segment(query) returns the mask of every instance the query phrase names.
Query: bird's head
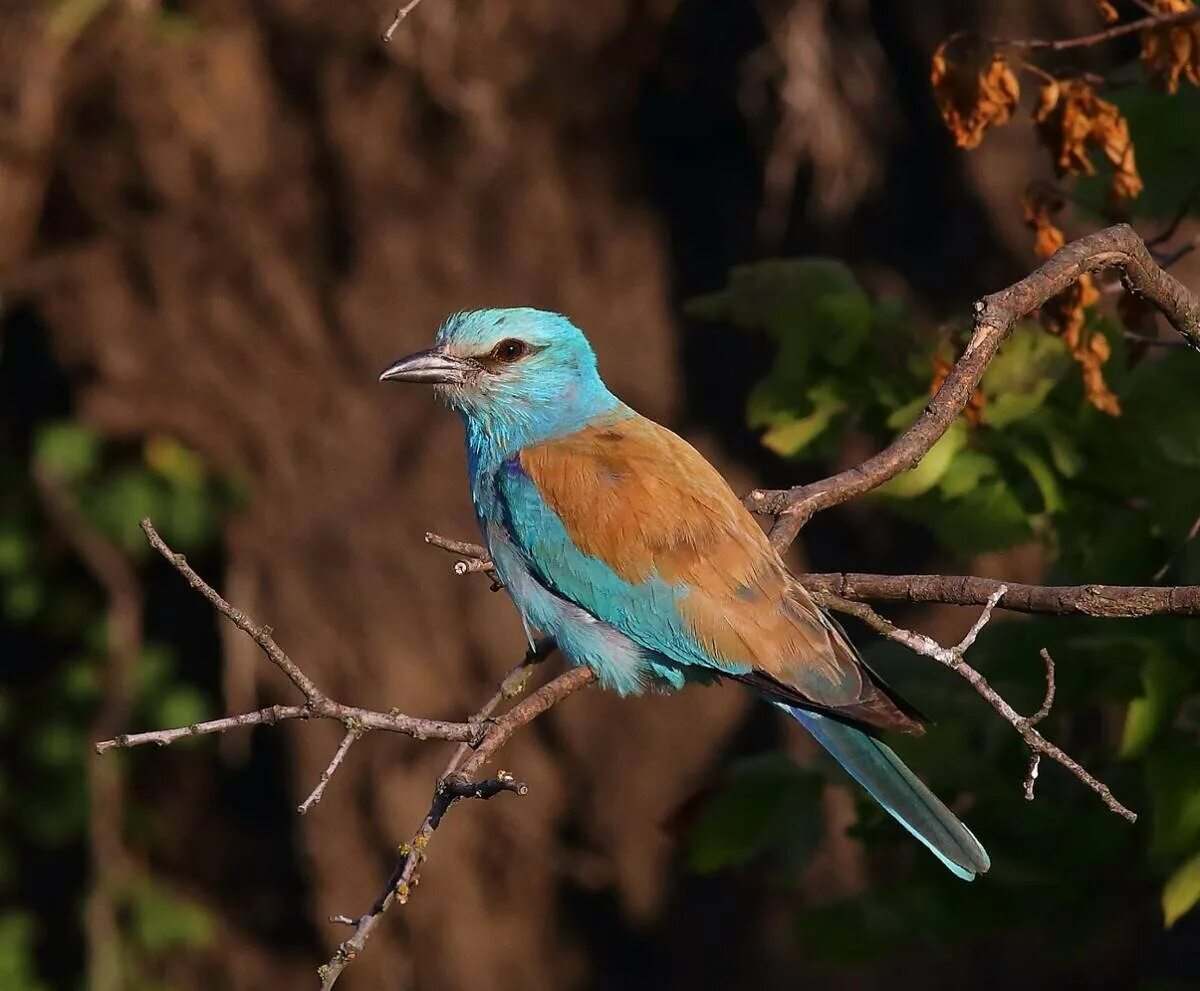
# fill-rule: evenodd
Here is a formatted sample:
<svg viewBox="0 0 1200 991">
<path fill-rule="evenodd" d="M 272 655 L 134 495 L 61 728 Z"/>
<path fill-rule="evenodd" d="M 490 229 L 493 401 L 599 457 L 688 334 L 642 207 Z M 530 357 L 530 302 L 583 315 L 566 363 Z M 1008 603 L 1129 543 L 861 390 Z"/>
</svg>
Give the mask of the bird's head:
<svg viewBox="0 0 1200 991">
<path fill-rule="evenodd" d="M 463 415 L 470 425 L 504 436 L 507 446 L 520 446 L 575 429 L 618 404 L 598 375 L 595 356 L 583 332 L 562 315 L 530 308 L 478 310 L 451 315 L 438 330 L 434 347 L 397 360 L 380 375 L 381 380 L 432 384 L 440 398 Z"/>
</svg>

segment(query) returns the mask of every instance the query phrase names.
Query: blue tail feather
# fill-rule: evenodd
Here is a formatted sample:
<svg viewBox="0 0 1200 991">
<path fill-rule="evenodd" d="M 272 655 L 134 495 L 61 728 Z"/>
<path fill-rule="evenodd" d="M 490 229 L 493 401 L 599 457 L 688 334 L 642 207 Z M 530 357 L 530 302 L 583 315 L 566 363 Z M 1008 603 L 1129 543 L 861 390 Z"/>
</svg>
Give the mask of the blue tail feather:
<svg viewBox="0 0 1200 991">
<path fill-rule="evenodd" d="M 956 876 L 968 881 L 990 869 L 990 860 L 984 848 L 966 826 L 905 766 L 891 749 L 875 738 L 855 727 L 816 713 L 793 707 L 779 705 L 809 731 L 814 737 L 871 796 L 909 832 L 926 846 Z"/>
</svg>

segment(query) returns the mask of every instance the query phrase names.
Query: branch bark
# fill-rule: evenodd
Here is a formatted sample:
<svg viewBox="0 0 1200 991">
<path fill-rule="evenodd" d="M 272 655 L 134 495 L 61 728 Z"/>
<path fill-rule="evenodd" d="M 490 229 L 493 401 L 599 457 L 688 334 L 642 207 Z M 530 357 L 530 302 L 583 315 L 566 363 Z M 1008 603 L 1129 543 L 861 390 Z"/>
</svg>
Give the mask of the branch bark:
<svg viewBox="0 0 1200 991">
<path fill-rule="evenodd" d="M 769 535 L 780 551 L 789 546 L 812 515 L 867 493 L 898 474 L 916 466 L 962 412 L 995 355 L 1017 321 L 1039 307 L 1087 273 L 1109 267 L 1121 268 L 1127 288 L 1151 301 L 1192 347 L 1200 351 L 1200 298 L 1156 264 L 1142 240 L 1128 224 L 1118 224 L 1067 244 L 1029 275 L 1009 287 L 974 303 L 974 330 L 964 352 L 921 415 L 900 437 L 862 464 L 819 481 L 782 490 L 754 490 L 745 500 L 751 511 L 777 517 Z"/>
<path fill-rule="evenodd" d="M 1120 586 L 1097 584 L 1069 586 L 1044 586 L 1001 581 L 989 578 L 970 576 L 861 574 L 857 573 L 805 574 L 798 579 L 811 592 L 827 593 L 858 602 L 939 603 L 961 605 L 984 605 L 1001 586 L 1005 591 L 998 603 L 1000 608 L 1016 612 L 1116 618 L 1131 618 L 1153 616 L 1200 616 L 1200 586 Z"/>
<path fill-rule="evenodd" d="M 1133 824 L 1138 816 L 1115 798 L 1109 788 L 1058 747 L 1045 739 L 1034 727 L 1048 712 L 1053 700 L 1053 664 L 1045 653 L 1048 669 L 1048 691 L 1042 706 L 1033 717 L 1023 717 L 1001 696 L 993 689 L 982 674 L 966 662 L 965 654 L 990 618 L 1005 590 L 1002 584 L 986 602 L 981 615 L 963 640 L 953 648 L 946 648 L 925 635 L 898 627 L 866 605 L 825 593 L 815 594 L 814 599 L 824 607 L 854 616 L 887 638 L 899 643 L 916 653 L 936 660 L 962 676 L 993 709 L 1020 734 L 1036 758 L 1044 755 L 1060 764 L 1096 793 L 1110 810 Z M 1032 796 L 1031 778 L 1036 777 L 1037 763 L 1035 758 L 1023 783 L 1023 791 L 1028 799 Z"/>
</svg>

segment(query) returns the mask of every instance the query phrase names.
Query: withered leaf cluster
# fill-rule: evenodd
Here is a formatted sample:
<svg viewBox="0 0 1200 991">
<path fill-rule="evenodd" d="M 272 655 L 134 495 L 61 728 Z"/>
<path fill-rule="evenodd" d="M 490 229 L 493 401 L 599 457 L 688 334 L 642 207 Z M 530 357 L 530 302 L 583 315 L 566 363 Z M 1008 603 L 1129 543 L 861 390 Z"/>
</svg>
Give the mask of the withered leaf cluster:
<svg viewBox="0 0 1200 991">
<path fill-rule="evenodd" d="M 1018 104 L 1020 95 L 1019 84 L 1006 59 L 989 45 L 963 38 L 941 44 L 932 57 L 931 80 L 936 100 L 943 119 L 959 147 L 966 149 L 977 147 L 988 127 L 1007 124 Z"/>
<path fill-rule="evenodd" d="M 1081 79 L 1048 81 L 1040 90 L 1034 113 L 1040 139 L 1052 154 L 1057 174 L 1093 175 L 1096 168 L 1090 157 L 1090 150 L 1099 150 L 1114 168 L 1110 194 L 1116 200 L 1131 199 L 1139 195 L 1144 186 L 1136 166 L 1134 148 L 1127 121 L 1115 105 L 1099 97 L 1092 86 Z"/>
<path fill-rule="evenodd" d="M 1200 85 L 1200 19 L 1185 23 L 1147 28 L 1141 34 L 1141 59 L 1143 67 L 1150 80 L 1168 93 L 1177 93 L 1181 77 L 1196 85 Z M 1195 7 L 1193 0 L 1155 0 L 1153 7 L 1156 12 L 1164 15 L 1181 14 Z"/>
<path fill-rule="evenodd" d="M 1090 274 L 1084 274 L 1072 285 L 1047 302 L 1040 310 L 1041 322 L 1048 332 L 1061 337 L 1070 354 L 1080 366 L 1086 398 L 1096 408 L 1113 416 L 1121 415 L 1120 401 L 1105 382 L 1102 366 L 1111 358 L 1111 347 L 1103 333 L 1086 327 L 1086 310 L 1099 301 L 1100 295 Z M 1061 199 L 1040 191 L 1031 191 L 1022 199 L 1026 223 L 1035 233 L 1034 249 L 1039 258 L 1047 258 L 1065 244 L 1065 237 L 1054 221 L 1054 215 L 1064 206 Z"/>
</svg>

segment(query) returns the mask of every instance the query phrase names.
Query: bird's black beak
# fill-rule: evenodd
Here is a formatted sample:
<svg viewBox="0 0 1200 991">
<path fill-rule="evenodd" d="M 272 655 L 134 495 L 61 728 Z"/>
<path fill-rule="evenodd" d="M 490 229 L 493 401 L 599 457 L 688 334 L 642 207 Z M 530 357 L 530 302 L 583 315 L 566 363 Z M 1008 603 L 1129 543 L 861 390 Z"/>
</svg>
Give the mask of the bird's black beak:
<svg viewBox="0 0 1200 991">
<path fill-rule="evenodd" d="M 471 368 L 468 360 L 447 353 L 441 348 L 434 348 L 409 355 L 396 361 L 381 373 L 379 380 L 448 385 L 461 385 L 465 381 L 466 373 Z"/>
</svg>

